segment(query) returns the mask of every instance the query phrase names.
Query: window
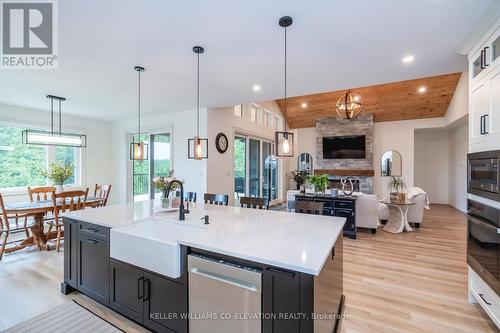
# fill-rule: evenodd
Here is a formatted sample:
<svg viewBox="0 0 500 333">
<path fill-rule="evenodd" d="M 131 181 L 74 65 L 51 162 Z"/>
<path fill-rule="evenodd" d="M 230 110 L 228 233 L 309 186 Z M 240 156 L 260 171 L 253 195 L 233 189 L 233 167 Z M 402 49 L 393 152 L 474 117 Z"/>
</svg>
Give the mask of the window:
<svg viewBox="0 0 500 333">
<path fill-rule="evenodd" d="M 160 191 L 155 189 L 152 185 L 153 178 L 157 176 L 164 177 L 168 176 L 171 169 L 171 138 L 170 133 L 160 133 L 156 134 L 147 134 L 141 135 L 140 140 L 148 144 L 149 154 L 149 159 L 142 161 L 133 161 L 133 197 L 134 201 L 142 201 L 152 199 L 159 196 Z M 133 137 L 138 143 L 139 137 L 136 135 Z"/>
<path fill-rule="evenodd" d="M 251 122 L 253 123 L 257 123 L 257 107 L 253 105 L 250 108 L 250 114 Z"/>
<path fill-rule="evenodd" d="M 238 104 L 240 105 L 235 105 L 234 108 L 234 115 L 237 117 L 242 118 L 243 116 L 243 112 L 242 108 L 243 110 L 242 104 Z"/>
<path fill-rule="evenodd" d="M 75 169 L 73 177 L 65 185 L 79 184 L 80 158 L 80 149 L 72 147 L 24 145 L 22 142 L 22 134 L 23 128 L 14 126 L 0 125 L 0 188 L 5 189 L 24 188 L 30 186 L 44 186 L 49 184 L 47 180 L 41 175 L 41 170 L 46 170 L 49 163 L 54 162 L 61 161 L 65 163 L 71 163 Z"/>
<path fill-rule="evenodd" d="M 272 118 L 272 114 L 269 111 L 265 110 L 264 113 L 263 125 L 268 128 L 271 128 L 272 126 L 271 122 Z"/>
<path fill-rule="evenodd" d="M 278 116 L 275 116 L 275 130 L 280 131 L 283 129 L 282 118 Z"/>
</svg>

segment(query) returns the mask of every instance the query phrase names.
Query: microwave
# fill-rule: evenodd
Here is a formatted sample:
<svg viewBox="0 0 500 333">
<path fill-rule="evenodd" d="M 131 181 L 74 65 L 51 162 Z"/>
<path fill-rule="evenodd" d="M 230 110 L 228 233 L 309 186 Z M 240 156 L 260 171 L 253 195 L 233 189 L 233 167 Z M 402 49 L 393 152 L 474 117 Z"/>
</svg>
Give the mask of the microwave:
<svg viewBox="0 0 500 333">
<path fill-rule="evenodd" d="M 500 184 L 500 170 L 499 166 L 500 156 L 500 150 L 495 151 L 491 151 L 468 154 L 468 193 L 487 198 L 496 201 L 500 201 L 499 182 Z"/>
</svg>

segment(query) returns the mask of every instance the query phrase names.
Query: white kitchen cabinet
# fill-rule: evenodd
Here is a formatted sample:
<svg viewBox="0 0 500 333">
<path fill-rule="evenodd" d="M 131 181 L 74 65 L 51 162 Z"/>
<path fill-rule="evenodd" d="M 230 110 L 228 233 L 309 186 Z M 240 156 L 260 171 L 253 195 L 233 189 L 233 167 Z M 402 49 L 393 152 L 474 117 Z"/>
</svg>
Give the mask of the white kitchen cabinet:
<svg viewBox="0 0 500 333">
<path fill-rule="evenodd" d="M 490 111 L 490 85 L 488 79 L 486 78 L 475 86 L 471 87 L 469 113 L 469 141 L 470 145 L 476 145 L 485 142 L 488 138 L 488 132 L 489 128 L 488 123 Z"/>
<path fill-rule="evenodd" d="M 500 150 L 500 62 L 494 69 L 491 76 L 489 80 L 490 86 L 490 96 L 491 100 L 489 122 L 489 130 L 490 136 L 489 140 L 495 140 L 499 145 Z"/>
</svg>

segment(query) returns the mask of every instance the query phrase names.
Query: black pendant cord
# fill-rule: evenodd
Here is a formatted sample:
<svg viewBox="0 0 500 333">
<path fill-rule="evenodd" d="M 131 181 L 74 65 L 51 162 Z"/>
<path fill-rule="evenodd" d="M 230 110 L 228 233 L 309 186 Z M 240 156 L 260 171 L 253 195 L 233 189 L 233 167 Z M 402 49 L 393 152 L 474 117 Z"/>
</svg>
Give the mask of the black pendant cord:
<svg viewBox="0 0 500 333">
<path fill-rule="evenodd" d="M 60 100 L 58 100 L 59 104 L 58 106 L 59 108 L 59 136 L 62 136 L 62 101 Z"/>
<path fill-rule="evenodd" d="M 200 111 L 200 55 L 198 52 L 197 57 L 197 137 L 199 137 L 199 131 Z"/>
<path fill-rule="evenodd" d="M 138 136 L 139 144 L 141 141 L 141 109 L 140 111 L 141 105 L 141 71 L 138 71 Z"/>
<path fill-rule="evenodd" d="M 284 74 L 285 79 L 284 86 L 284 109 L 285 113 L 284 118 L 285 116 L 284 123 L 284 131 L 287 132 L 287 27 L 285 27 L 284 52 L 285 76 Z"/>
<path fill-rule="evenodd" d="M 54 99 L 52 98 L 50 98 L 51 102 L 51 122 L 50 120 L 51 128 L 51 135 L 55 134 L 54 133 Z"/>
</svg>

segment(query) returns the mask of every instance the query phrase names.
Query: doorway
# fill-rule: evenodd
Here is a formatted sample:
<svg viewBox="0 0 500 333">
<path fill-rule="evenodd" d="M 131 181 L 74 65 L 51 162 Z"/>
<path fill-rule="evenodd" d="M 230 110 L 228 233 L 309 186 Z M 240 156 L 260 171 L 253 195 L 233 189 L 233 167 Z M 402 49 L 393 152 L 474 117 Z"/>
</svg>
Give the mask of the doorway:
<svg viewBox="0 0 500 333">
<path fill-rule="evenodd" d="M 156 190 L 153 183 L 153 178 L 158 176 L 163 177 L 168 176 L 171 169 L 172 169 L 171 152 L 171 133 L 152 133 L 143 135 L 139 138 L 136 134 L 133 138 L 136 142 L 140 139 L 147 144 L 148 144 L 149 155 L 149 159 L 144 161 L 133 161 L 133 171 L 132 178 L 133 198 L 134 202 L 154 199 L 161 191 Z"/>
<path fill-rule="evenodd" d="M 278 199 L 279 195 L 278 190 L 278 160 L 273 156 L 274 143 L 269 140 L 244 135 L 236 134 L 234 141 L 234 194 L 235 204 L 239 206 L 239 198 L 243 196 L 257 197 L 261 197 L 265 199 L 270 203 Z"/>
</svg>

